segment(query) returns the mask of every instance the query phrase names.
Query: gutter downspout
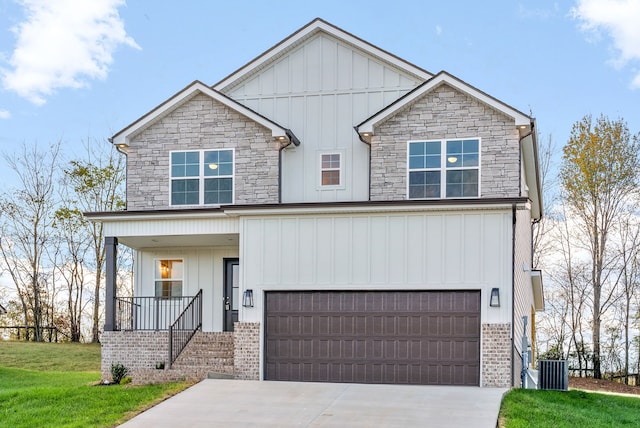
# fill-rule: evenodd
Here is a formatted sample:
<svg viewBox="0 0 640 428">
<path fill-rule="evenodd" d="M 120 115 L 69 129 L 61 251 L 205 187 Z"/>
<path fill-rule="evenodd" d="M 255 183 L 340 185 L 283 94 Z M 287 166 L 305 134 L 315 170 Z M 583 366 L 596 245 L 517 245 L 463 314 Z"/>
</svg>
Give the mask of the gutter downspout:
<svg viewBox="0 0 640 428">
<path fill-rule="evenodd" d="M 125 165 L 125 210 L 127 210 L 128 200 L 128 184 L 127 186 L 128 178 L 128 168 L 126 162 Z M 107 140 L 114 146 L 117 152 L 125 156 L 125 159 L 129 160 L 128 159 L 127 152 L 121 149 L 118 145 L 114 144 L 113 139 L 113 137 L 109 137 Z"/>
<path fill-rule="evenodd" d="M 358 126 L 354 126 L 353 128 L 358 136 L 359 140 L 369 146 L 368 159 L 368 171 L 369 175 L 368 182 L 368 200 L 371 201 L 371 144 L 365 140 L 359 132 Z"/>
<path fill-rule="evenodd" d="M 515 336 L 515 265 L 515 256 L 516 234 L 516 205 L 515 202 L 512 206 L 512 279 L 511 302 L 511 387 L 515 386 L 514 376 L 515 374 L 515 352 L 514 348 L 515 344 L 514 340 Z"/>
<path fill-rule="evenodd" d="M 289 140 L 288 143 L 280 147 L 279 151 L 278 166 L 278 203 L 281 204 L 282 202 L 282 151 L 293 143 L 296 147 L 300 145 L 300 141 L 290 129 L 286 129 L 285 133 Z"/>
<path fill-rule="evenodd" d="M 288 147 L 292 144 L 290 140 L 287 144 L 281 146 L 279 150 L 278 167 L 278 203 L 281 204 L 282 202 L 282 151 L 286 148 Z"/>
</svg>

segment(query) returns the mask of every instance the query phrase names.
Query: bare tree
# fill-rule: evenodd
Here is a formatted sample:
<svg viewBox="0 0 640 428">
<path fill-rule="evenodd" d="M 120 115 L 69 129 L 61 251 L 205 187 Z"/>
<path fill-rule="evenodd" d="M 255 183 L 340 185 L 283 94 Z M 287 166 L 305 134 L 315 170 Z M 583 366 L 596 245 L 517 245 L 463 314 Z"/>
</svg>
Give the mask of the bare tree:
<svg viewBox="0 0 640 428">
<path fill-rule="evenodd" d="M 553 240 L 549 235 L 555 224 L 552 208 L 556 200 L 554 190 L 556 186 L 557 179 L 553 174 L 553 160 L 556 150 L 552 136 L 548 135 L 547 139 L 539 147 L 539 152 L 540 176 L 545 216 L 533 224 L 533 266 L 537 268 L 543 266 L 543 257 L 551 252 L 553 245 Z"/>
<path fill-rule="evenodd" d="M 43 341 L 42 330 L 47 300 L 47 272 L 50 266 L 46 266 L 46 250 L 51 238 L 51 227 L 56 201 L 55 184 L 57 161 L 60 143 L 51 145 L 47 150 L 41 150 L 36 146 L 31 147 L 23 146 L 21 151 L 13 155 L 4 154 L 4 159 L 18 177 L 20 187 L 11 192 L 0 197 L 0 209 L 2 213 L 0 224 L 0 251 L 5 269 L 10 275 L 17 288 L 22 307 L 25 326 L 33 324 L 35 341 Z"/>
<path fill-rule="evenodd" d="M 624 380 L 625 384 L 629 384 L 630 349 L 631 344 L 630 330 L 633 319 L 632 315 L 633 311 L 632 305 L 637 293 L 640 280 L 640 226 L 636 217 L 631 215 L 626 215 L 619 223 L 620 266 L 622 291 L 621 306 L 621 319 L 624 332 Z"/>
</svg>

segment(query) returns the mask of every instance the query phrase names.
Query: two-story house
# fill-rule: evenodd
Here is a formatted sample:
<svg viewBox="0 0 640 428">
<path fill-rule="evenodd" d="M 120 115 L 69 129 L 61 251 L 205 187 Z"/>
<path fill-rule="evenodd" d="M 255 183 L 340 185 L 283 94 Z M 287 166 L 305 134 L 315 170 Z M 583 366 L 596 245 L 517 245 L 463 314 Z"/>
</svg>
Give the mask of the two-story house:
<svg viewBox="0 0 640 428">
<path fill-rule="evenodd" d="M 446 72 L 431 73 L 318 18 L 211 87 L 195 81 L 112 137 L 112 143 L 127 156 L 127 210 L 86 215 L 104 224 L 107 250 L 106 312 L 102 344 L 103 373 L 107 377 L 112 363 L 124 363 L 138 382 L 179 377 L 204 377 L 210 372 L 242 379 L 501 386 L 519 385 L 524 334 L 531 344 L 535 311 L 544 309 L 540 272 L 532 269 L 532 224 L 541 218 L 541 198 L 534 119 Z M 118 244 L 135 249 L 135 297 L 116 296 L 116 256 Z"/>
</svg>

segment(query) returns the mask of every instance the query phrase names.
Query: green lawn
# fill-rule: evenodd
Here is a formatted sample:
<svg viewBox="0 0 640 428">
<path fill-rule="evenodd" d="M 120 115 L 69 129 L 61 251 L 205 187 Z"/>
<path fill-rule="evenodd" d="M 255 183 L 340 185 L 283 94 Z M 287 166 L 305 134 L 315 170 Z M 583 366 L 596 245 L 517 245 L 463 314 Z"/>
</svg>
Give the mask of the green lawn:
<svg viewBox="0 0 640 428">
<path fill-rule="evenodd" d="M 501 427 L 508 428 L 566 428 L 625 427 L 637 427 L 640 423 L 640 398 L 617 396 L 573 390 L 567 392 L 514 389 L 505 396 L 500 412 Z"/>
<path fill-rule="evenodd" d="M 104 386 L 94 386 L 100 379 L 100 345 L 9 342 L 0 341 L 0 427 L 111 427 L 123 422 L 140 411 L 185 388 L 187 384 L 177 383 L 143 386 L 120 385 Z"/>
</svg>

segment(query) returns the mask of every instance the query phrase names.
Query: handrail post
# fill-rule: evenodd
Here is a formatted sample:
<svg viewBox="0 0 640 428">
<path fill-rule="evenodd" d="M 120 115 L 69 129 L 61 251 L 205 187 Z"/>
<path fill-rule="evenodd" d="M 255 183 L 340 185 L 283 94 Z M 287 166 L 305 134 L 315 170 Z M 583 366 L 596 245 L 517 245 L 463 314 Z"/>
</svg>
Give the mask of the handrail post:
<svg viewBox="0 0 640 428">
<path fill-rule="evenodd" d="M 169 348 L 168 368 L 170 369 L 172 365 L 173 361 L 173 325 L 169 325 L 168 335 L 168 339 L 169 343 L 168 350 Z"/>
<path fill-rule="evenodd" d="M 169 334 L 169 358 L 168 367 L 170 368 L 177 357 L 184 349 L 196 332 L 201 329 L 202 321 L 202 289 L 190 301 L 173 323 L 168 326 Z M 178 343 L 174 344 L 174 328 L 177 328 L 176 332 Z M 195 319 L 194 315 L 198 315 L 198 319 Z"/>
<path fill-rule="evenodd" d="M 160 308 L 159 301 L 160 303 L 159 297 L 155 297 L 155 330 L 158 331 L 159 329 L 159 314 Z"/>
</svg>

